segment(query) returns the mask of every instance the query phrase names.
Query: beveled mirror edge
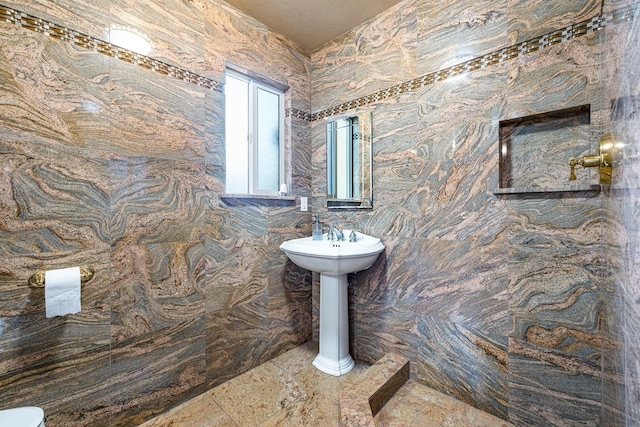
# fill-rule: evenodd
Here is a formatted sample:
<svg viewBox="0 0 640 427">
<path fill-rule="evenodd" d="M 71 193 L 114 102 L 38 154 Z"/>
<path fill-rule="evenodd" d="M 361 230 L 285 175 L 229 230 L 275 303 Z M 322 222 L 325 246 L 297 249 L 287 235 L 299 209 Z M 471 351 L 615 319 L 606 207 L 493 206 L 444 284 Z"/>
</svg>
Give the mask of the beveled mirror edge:
<svg viewBox="0 0 640 427">
<path fill-rule="evenodd" d="M 366 209 L 373 209 L 373 116 L 373 112 L 369 110 L 348 114 L 349 113 L 333 116 L 325 121 L 327 124 L 337 120 L 353 117 L 358 117 L 361 137 L 362 156 L 363 161 L 360 163 L 367 166 L 361 168 L 360 175 L 361 190 L 360 191 L 361 197 L 357 199 L 326 198 L 326 206 L 328 210 L 347 209 L 359 210 Z M 325 136 L 325 144 L 327 142 Z"/>
</svg>

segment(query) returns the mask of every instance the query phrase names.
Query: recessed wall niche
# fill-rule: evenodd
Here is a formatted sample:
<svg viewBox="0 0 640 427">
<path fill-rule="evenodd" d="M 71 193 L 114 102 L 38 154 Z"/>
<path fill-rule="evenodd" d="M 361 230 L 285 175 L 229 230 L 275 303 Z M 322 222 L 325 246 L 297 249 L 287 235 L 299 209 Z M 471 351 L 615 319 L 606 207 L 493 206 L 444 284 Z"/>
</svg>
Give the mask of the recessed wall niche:
<svg viewBox="0 0 640 427">
<path fill-rule="evenodd" d="M 590 104 L 584 105 L 501 121 L 499 125 L 499 188 L 495 193 L 542 192 L 594 189 L 597 182 L 597 177 L 592 170 L 580 168 L 577 181 L 569 181 L 570 170 L 568 162 L 570 158 L 588 154 L 590 150 Z"/>
</svg>

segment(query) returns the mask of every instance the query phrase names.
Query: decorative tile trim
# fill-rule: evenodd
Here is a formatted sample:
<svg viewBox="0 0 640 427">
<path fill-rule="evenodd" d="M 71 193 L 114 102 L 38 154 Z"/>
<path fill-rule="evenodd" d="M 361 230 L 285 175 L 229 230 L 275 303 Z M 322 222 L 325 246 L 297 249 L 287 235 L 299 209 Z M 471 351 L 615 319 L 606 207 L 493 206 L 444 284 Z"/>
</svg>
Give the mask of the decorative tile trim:
<svg viewBox="0 0 640 427">
<path fill-rule="evenodd" d="M 90 50 L 145 68 L 154 72 L 216 91 L 222 92 L 224 87 L 222 83 L 187 70 L 171 65 L 159 60 L 125 49 L 102 40 L 19 11 L 0 4 L 0 21 L 4 21 L 35 32 L 42 33 L 56 39 L 70 43 L 76 46 Z"/>
<path fill-rule="evenodd" d="M 592 18 L 543 35 L 434 72 L 342 104 L 314 113 L 291 108 L 286 110 L 286 117 L 293 117 L 309 121 L 314 121 L 340 114 L 359 107 L 368 106 L 405 93 L 411 92 L 438 82 L 527 55 L 542 49 L 588 34 L 602 30 L 607 25 L 632 19 L 634 11 L 632 5 L 603 15 L 599 15 Z M 8 7 L 0 4 L 0 19 L 26 29 L 45 34 L 56 39 L 130 63 L 167 76 L 220 92 L 224 90 L 224 84 L 198 74 L 134 52 L 117 46 L 102 40 Z"/>
<path fill-rule="evenodd" d="M 487 54 L 394 86 L 354 100 L 311 114 L 311 121 L 323 119 L 360 107 L 368 106 L 399 95 L 417 90 L 435 83 L 497 64 L 512 60 L 557 44 L 588 34 L 602 30 L 607 25 L 630 20 L 633 16 L 633 7 L 629 6 L 604 15 L 599 15 L 589 19 L 523 42 Z"/>
<path fill-rule="evenodd" d="M 285 116 L 288 117 L 292 117 L 309 121 L 311 120 L 311 113 L 307 111 L 304 111 L 293 108 L 288 108 L 285 112 Z"/>
</svg>

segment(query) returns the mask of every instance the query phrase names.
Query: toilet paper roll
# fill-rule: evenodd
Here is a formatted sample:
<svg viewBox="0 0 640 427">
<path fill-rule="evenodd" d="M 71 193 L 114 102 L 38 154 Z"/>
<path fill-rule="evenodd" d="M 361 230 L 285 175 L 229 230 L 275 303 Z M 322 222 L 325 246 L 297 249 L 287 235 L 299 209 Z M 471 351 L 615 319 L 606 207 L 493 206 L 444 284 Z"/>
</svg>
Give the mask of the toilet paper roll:
<svg viewBox="0 0 640 427">
<path fill-rule="evenodd" d="M 81 310 L 81 288 L 80 267 L 71 267 L 62 269 L 45 271 L 45 296 L 46 316 L 47 318 L 77 313 Z"/>
</svg>

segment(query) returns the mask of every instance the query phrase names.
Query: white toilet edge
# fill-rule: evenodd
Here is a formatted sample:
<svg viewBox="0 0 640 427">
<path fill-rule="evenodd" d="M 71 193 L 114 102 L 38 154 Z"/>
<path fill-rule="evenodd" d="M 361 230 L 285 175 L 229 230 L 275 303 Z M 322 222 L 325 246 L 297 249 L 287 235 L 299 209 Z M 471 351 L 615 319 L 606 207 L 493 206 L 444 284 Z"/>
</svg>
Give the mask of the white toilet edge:
<svg viewBox="0 0 640 427">
<path fill-rule="evenodd" d="M 20 407 L 2 410 L 0 410 L 0 426 L 33 427 L 44 427 L 44 412 L 41 408 L 33 406 L 29 406 L 25 407 Z"/>
</svg>

